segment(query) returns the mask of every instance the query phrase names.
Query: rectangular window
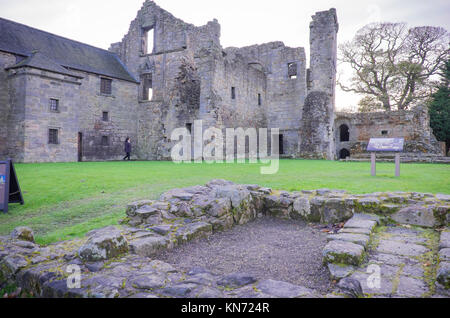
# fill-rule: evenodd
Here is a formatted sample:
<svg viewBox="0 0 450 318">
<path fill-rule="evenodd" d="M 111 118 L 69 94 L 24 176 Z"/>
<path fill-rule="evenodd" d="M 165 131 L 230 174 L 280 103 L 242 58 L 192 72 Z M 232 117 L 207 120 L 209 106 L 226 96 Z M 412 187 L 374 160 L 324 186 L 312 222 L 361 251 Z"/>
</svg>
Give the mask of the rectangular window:
<svg viewBox="0 0 450 318">
<path fill-rule="evenodd" d="M 100 90 L 101 94 L 110 95 L 112 94 L 112 80 L 110 79 L 105 78 L 101 78 L 101 86 Z"/>
<path fill-rule="evenodd" d="M 103 112 L 102 117 L 103 121 L 108 122 L 109 120 L 109 113 L 107 112 Z"/>
<path fill-rule="evenodd" d="M 152 54 L 154 51 L 154 37 L 155 35 L 154 28 L 150 28 L 152 29 L 144 30 L 142 44 L 142 50 L 144 54 Z"/>
<path fill-rule="evenodd" d="M 284 137 L 281 133 L 279 136 L 279 153 L 280 155 L 284 155 Z"/>
<path fill-rule="evenodd" d="M 261 106 L 262 104 L 262 98 L 261 94 L 258 94 L 258 106 Z"/>
<path fill-rule="evenodd" d="M 49 129 L 48 139 L 48 143 L 51 144 L 57 144 L 59 143 L 58 136 L 58 129 Z"/>
<path fill-rule="evenodd" d="M 53 112 L 59 112 L 59 100 L 57 99 L 50 99 L 50 111 Z"/>
<path fill-rule="evenodd" d="M 143 74 L 141 77 L 141 81 L 143 89 L 143 100 L 146 101 L 151 101 L 153 97 L 152 78 L 152 74 Z"/>
<path fill-rule="evenodd" d="M 102 146 L 108 146 L 109 144 L 109 137 L 107 136 L 102 136 L 102 138 L 101 142 Z"/>
<path fill-rule="evenodd" d="M 382 135 L 385 136 L 389 135 L 388 134 L 388 132 L 389 131 L 386 130 L 382 131 Z"/>
<path fill-rule="evenodd" d="M 190 132 L 188 133 L 192 133 L 192 123 L 187 123 L 186 125 L 186 129 Z"/>
<path fill-rule="evenodd" d="M 234 101 L 236 98 L 236 89 L 237 88 L 233 87 L 231 89 L 231 97 Z"/>
<path fill-rule="evenodd" d="M 297 67 L 297 63 L 291 62 L 293 63 L 288 63 L 288 77 L 291 79 L 297 79 L 298 72 Z"/>
</svg>

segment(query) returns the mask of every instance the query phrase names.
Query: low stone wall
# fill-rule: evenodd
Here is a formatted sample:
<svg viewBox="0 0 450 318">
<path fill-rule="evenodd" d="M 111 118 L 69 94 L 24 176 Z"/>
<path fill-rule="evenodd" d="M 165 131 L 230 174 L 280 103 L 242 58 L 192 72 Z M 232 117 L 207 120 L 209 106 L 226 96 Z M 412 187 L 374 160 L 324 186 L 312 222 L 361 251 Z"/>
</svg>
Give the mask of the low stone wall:
<svg viewBox="0 0 450 318">
<path fill-rule="evenodd" d="M 450 219 L 450 195 L 439 195 L 415 193 L 378 193 L 362 195 L 353 195 L 343 191 L 323 190 L 293 192 L 277 191 L 255 185 L 239 185 L 223 180 L 214 180 L 206 185 L 172 190 L 162 195 L 159 201 L 142 201 L 129 204 L 121 227 L 110 227 L 90 232 L 85 238 L 41 247 L 34 243 L 32 232 L 28 229 L 17 229 L 10 237 L 0 237 L 0 283 L 14 282 L 26 291 L 40 297 L 230 297 L 238 295 L 245 297 L 312 297 L 318 295 L 313 291 L 284 282 L 260 281 L 241 273 L 220 277 L 204 271 L 192 274 L 175 269 L 171 265 L 152 259 L 156 253 L 196 239 L 211 236 L 216 232 L 231 229 L 234 225 L 247 223 L 263 215 L 286 219 L 302 219 L 308 222 L 319 222 L 325 224 L 339 224 L 343 227 L 337 235 L 332 237 L 324 252 L 324 262 L 335 277 L 346 277 L 333 270 L 333 265 L 358 266 L 364 261 L 371 231 L 380 223 L 410 224 L 428 228 L 439 228 L 448 226 Z M 79 288 L 67 289 L 67 282 L 74 268 L 80 271 L 81 278 Z M 448 282 L 448 269 L 443 262 L 441 280 Z"/>
</svg>

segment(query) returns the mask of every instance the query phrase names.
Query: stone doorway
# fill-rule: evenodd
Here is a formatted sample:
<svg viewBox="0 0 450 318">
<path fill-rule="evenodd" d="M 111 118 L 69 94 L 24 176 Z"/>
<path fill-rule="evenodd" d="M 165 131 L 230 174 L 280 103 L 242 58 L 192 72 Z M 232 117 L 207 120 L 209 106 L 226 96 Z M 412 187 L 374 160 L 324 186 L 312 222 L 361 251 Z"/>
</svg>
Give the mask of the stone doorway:
<svg viewBox="0 0 450 318">
<path fill-rule="evenodd" d="M 344 149 L 341 150 L 339 154 L 339 159 L 341 159 L 342 160 L 347 158 L 351 156 L 349 155 L 351 155 L 349 150 L 344 148 Z"/>
</svg>

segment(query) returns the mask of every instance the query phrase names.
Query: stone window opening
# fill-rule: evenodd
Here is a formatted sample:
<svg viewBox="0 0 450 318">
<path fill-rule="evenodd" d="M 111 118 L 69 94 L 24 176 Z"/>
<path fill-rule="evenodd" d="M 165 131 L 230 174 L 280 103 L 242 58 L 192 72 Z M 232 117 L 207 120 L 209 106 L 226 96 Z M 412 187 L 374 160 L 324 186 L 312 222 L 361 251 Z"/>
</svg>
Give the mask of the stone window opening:
<svg viewBox="0 0 450 318">
<path fill-rule="evenodd" d="M 58 129 L 50 128 L 48 132 L 48 143 L 51 144 L 55 145 L 59 144 L 59 139 L 58 137 L 59 131 Z"/>
<path fill-rule="evenodd" d="M 100 90 L 101 94 L 110 95 L 112 94 L 112 80 L 107 78 L 101 78 L 101 85 Z"/>
<path fill-rule="evenodd" d="M 281 134 L 279 136 L 279 155 L 284 155 L 285 151 L 284 153 L 284 136 L 285 135 Z"/>
<path fill-rule="evenodd" d="M 386 130 L 383 130 L 381 134 L 383 135 L 381 136 L 386 136 L 390 133 Z"/>
<path fill-rule="evenodd" d="M 234 100 L 236 99 L 236 89 L 235 87 L 231 87 L 231 99 Z"/>
<path fill-rule="evenodd" d="M 154 52 L 155 34 L 153 26 L 152 28 L 146 29 L 143 30 L 143 34 L 142 49 L 144 54 L 151 54 Z"/>
<path fill-rule="evenodd" d="M 262 96 L 259 92 L 258 97 L 258 106 L 261 106 L 262 104 Z"/>
<path fill-rule="evenodd" d="M 104 111 L 102 114 L 102 119 L 104 122 L 108 122 L 109 120 L 109 112 Z"/>
<path fill-rule="evenodd" d="M 109 146 L 109 137 L 107 136 L 102 136 L 101 143 L 102 146 Z"/>
<path fill-rule="evenodd" d="M 288 64 L 288 77 L 291 79 L 297 79 L 298 74 L 297 63 L 293 62 L 289 63 Z"/>
<path fill-rule="evenodd" d="M 192 132 L 192 123 L 187 123 L 186 126 L 186 128 L 191 135 Z"/>
<path fill-rule="evenodd" d="M 344 124 L 340 126 L 340 141 L 343 142 L 348 142 L 350 141 L 350 137 L 349 128 L 347 125 Z"/>
<path fill-rule="evenodd" d="M 150 73 L 148 74 L 144 74 L 141 76 L 141 80 L 143 89 L 143 100 L 146 101 L 151 101 L 153 97 L 152 77 L 152 74 Z"/>
<path fill-rule="evenodd" d="M 50 111 L 53 112 L 59 112 L 59 100 L 57 99 L 52 98 L 51 100 L 50 98 Z"/>
<path fill-rule="evenodd" d="M 339 154 L 339 159 L 341 159 L 342 160 L 347 158 L 351 156 L 350 152 L 349 150 L 344 148 L 344 149 L 341 150 Z"/>
</svg>

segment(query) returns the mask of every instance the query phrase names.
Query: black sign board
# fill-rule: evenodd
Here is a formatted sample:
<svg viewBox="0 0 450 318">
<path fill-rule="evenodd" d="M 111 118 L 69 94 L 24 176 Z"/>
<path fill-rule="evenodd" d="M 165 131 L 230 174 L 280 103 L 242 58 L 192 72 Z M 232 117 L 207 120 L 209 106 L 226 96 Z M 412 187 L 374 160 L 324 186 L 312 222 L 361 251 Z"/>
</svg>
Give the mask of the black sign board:
<svg viewBox="0 0 450 318">
<path fill-rule="evenodd" d="M 19 203 L 23 205 L 24 201 L 18 181 L 14 166 L 11 160 L 5 161 L 0 161 L 0 209 L 6 213 L 8 210 L 8 203 Z"/>
</svg>

